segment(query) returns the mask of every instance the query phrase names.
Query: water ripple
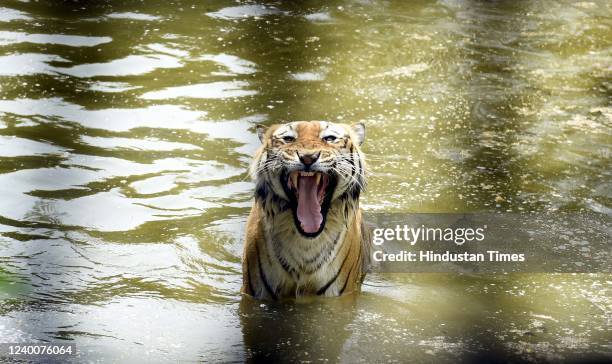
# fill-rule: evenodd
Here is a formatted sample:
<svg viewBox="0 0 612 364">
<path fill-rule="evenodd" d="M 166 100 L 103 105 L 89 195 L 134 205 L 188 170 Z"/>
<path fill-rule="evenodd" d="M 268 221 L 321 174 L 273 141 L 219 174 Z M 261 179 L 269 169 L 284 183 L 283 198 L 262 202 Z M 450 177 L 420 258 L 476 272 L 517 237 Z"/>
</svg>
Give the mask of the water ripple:
<svg viewBox="0 0 612 364">
<path fill-rule="evenodd" d="M 101 37 L 85 36 L 56 34 L 31 34 L 20 32 L 0 31 L 0 46 L 21 43 L 46 44 L 55 44 L 76 47 L 90 47 L 112 42 L 112 37 Z"/>
<path fill-rule="evenodd" d="M 0 21 L 5 22 L 9 22 L 17 20 L 29 20 L 33 19 L 30 16 L 23 12 L 13 9 L 2 7 L 0 7 Z"/>
<path fill-rule="evenodd" d="M 246 82 L 240 81 L 220 81 L 222 82 L 205 83 L 192 85 L 171 87 L 156 91 L 144 93 L 141 97 L 148 100 L 159 100 L 179 98 L 183 97 L 209 99 L 225 99 L 248 96 L 257 94 L 257 91 L 251 90 L 245 90 L 242 88 L 250 85 Z"/>
</svg>

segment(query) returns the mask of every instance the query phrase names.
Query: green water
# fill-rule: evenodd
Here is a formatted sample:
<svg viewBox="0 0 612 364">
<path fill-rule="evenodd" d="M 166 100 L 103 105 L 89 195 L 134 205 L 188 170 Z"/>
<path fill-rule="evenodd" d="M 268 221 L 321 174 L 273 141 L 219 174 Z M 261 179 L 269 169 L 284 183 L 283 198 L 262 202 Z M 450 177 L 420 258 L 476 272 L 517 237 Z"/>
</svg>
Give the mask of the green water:
<svg viewBox="0 0 612 364">
<path fill-rule="evenodd" d="M 362 121 L 368 126 L 364 150 L 369 160 L 369 188 L 362 198 L 364 210 L 385 212 L 564 211 L 611 215 L 612 69 L 612 4 L 607 1 L 318 1 L 257 3 L 240 1 L 116 1 L 81 2 L 1 0 L 0 13 L 0 342 L 75 341 L 81 360 L 131 362 L 172 360 L 226 362 L 262 358 L 336 362 L 453 362 L 498 356 L 509 359 L 558 361 L 612 357 L 612 277 L 608 274 L 531 274 L 463 276 L 447 274 L 371 274 L 359 296 L 281 304 L 253 302 L 240 296 L 242 235 L 254 188 L 245 171 L 258 142 L 253 125 L 290 120 Z"/>
</svg>

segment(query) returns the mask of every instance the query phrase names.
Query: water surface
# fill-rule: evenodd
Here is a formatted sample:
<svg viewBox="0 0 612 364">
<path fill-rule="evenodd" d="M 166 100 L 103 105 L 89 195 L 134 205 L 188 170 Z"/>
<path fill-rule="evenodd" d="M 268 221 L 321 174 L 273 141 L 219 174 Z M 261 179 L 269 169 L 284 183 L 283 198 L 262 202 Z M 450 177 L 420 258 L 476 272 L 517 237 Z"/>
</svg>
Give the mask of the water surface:
<svg viewBox="0 0 612 364">
<path fill-rule="evenodd" d="M 303 2 L 171 1 L 34 2 L 5 0 L 0 5 L 0 335 L 3 342 L 75 341 L 82 359 L 125 361 L 240 361 L 256 358 L 341 362 L 405 361 L 452 362 L 496 355 L 511 359 L 557 361 L 611 357 L 612 280 L 609 274 L 539 274 L 487 275 L 415 274 L 369 275 L 360 296 L 277 304 L 255 302 L 240 297 L 242 236 L 254 188 L 245 171 L 258 144 L 254 124 L 296 120 L 363 121 L 367 126 L 366 151 L 369 161 L 369 188 L 362 198 L 363 209 L 398 213 L 500 211 L 513 213 L 551 211 L 596 213 L 609 218 L 612 207 L 610 156 L 612 117 L 612 7 L 609 2 L 533 1 L 499 2 L 459 1 L 310 1 Z"/>
</svg>

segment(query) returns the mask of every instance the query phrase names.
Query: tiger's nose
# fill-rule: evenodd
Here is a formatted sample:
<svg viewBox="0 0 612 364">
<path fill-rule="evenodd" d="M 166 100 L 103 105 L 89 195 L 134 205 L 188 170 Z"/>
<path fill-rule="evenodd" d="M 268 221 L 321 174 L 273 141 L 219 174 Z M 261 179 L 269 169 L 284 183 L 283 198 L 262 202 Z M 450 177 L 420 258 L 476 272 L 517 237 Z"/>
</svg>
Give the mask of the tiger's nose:
<svg viewBox="0 0 612 364">
<path fill-rule="evenodd" d="M 303 154 L 298 152 L 298 156 L 301 162 L 307 167 L 315 163 L 318 159 L 320 155 L 320 152 L 312 153 L 303 153 Z"/>
</svg>

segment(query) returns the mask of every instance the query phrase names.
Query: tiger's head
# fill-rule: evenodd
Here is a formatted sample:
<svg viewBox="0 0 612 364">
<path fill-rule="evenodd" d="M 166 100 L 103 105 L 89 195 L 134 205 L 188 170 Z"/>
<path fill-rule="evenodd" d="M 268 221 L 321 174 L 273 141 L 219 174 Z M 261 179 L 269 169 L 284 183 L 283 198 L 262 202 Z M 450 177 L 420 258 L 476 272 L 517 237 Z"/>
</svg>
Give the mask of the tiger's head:
<svg viewBox="0 0 612 364">
<path fill-rule="evenodd" d="M 318 121 L 299 121 L 267 127 L 259 125 L 256 130 L 262 145 L 256 154 L 250 172 L 256 183 L 256 197 L 264 201 L 270 198 L 292 209 L 295 226 L 300 234 L 309 238 L 317 237 L 325 228 L 327 214 L 336 201 L 351 199 L 356 203 L 360 193 L 365 187 L 365 159 L 359 147 L 364 142 L 365 126 L 361 123 L 350 125 Z"/>
</svg>

